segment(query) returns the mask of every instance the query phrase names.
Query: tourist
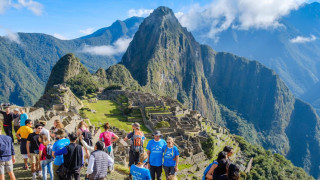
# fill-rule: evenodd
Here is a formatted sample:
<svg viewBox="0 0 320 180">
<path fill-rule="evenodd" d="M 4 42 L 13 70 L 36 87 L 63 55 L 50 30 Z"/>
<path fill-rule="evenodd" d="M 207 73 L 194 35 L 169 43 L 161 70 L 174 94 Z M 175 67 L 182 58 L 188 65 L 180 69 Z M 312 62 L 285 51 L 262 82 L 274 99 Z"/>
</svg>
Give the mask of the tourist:
<svg viewBox="0 0 320 180">
<path fill-rule="evenodd" d="M 227 152 L 227 156 L 228 164 L 231 164 L 231 162 L 230 158 L 233 153 L 233 148 L 230 146 L 225 146 L 223 150 L 223 151 Z"/>
<path fill-rule="evenodd" d="M 147 145 L 148 162 L 148 166 L 150 170 L 151 174 L 152 180 L 155 180 L 156 174 L 157 176 L 157 180 L 161 180 L 163 155 L 164 149 L 167 144 L 165 143 L 167 142 L 162 139 L 160 139 L 161 134 L 160 131 L 155 131 L 157 132 L 153 133 L 154 139 L 150 140 Z"/>
<path fill-rule="evenodd" d="M 168 180 L 170 176 L 171 180 L 172 179 L 171 177 L 175 176 L 177 171 L 178 171 L 179 157 L 179 151 L 177 147 L 175 145 L 174 147 L 174 142 L 172 137 L 168 137 L 167 140 L 167 145 L 164 149 L 164 160 L 163 167 L 165 172 L 166 178 Z"/>
<path fill-rule="evenodd" d="M 227 157 L 227 152 L 223 151 L 221 151 L 218 155 L 218 156 L 217 160 L 216 160 L 209 165 L 204 172 L 204 175 L 203 180 L 207 180 L 218 179 L 222 176 L 226 174 L 228 164 Z"/>
<path fill-rule="evenodd" d="M 28 118 L 25 122 L 25 126 L 21 126 L 17 132 L 16 131 L 16 135 L 17 139 L 21 141 L 20 147 L 20 151 L 22 156 L 24 160 L 24 169 L 28 170 L 29 169 L 27 161 L 28 161 L 27 143 L 27 139 L 29 135 L 29 134 L 33 133 L 32 125 L 32 121 L 29 119 Z"/>
<path fill-rule="evenodd" d="M 20 108 L 20 126 L 24 126 L 25 125 L 25 121 L 28 119 L 28 115 L 24 112 L 23 108 Z"/>
<path fill-rule="evenodd" d="M 144 180 L 151 180 L 151 176 L 150 171 L 149 169 L 145 168 L 144 167 L 148 160 L 148 155 L 146 153 L 142 153 L 144 154 L 141 154 L 138 162 L 137 165 L 133 164 L 132 165 L 130 168 L 130 173 L 132 176 L 133 180 L 139 179 Z"/>
<path fill-rule="evenodd" d="M 14 130 L 16 133 L 20 127 L 20 117 L 19 110 L 20 109 L 16 108 L 14 110 L 13 116 Z M 20 144 L 20 140 L 18 138 L 18 144 Z"/>
<path fill-rule="evenodd" d="M 50 136 L 53 138 L 55 138 L 55 133 L 60 129 L 64 129 L 64 125 L 59 121 L 61 120 L 56 119 L 53 124 L 53 127 L 51 127 L 50 132 Z M 68 133 L 64 130 L 64 131 L 66 134 Z"/>
<path fill-rule="evenodd" d="M 56 156 L 60 155 L 64 155 L 63 156 L 64 161 L 63 166 L 67 168 L 67 172 L 66 177 L 60 177 L 61 179 L 66 180 L 70 180 L 74 179 L 76 180 L 80 180 L 80 170 L 83 165 L 83 153 L 82 148 L 81 146 L 77 144 L 77 134 L 75 133 L 71 133 L 70 135 L 69 133 L 70 144 L 67 146 L 56 152 L 55 153 Z"/>
<path fill-rule="evenodd" d="M 143 143 L 145 139 L 145 137 L 142 131 L 140 131 L 140 124 L 138 123 L 133 123 L 132 126 L 133 131 L 128 134 L 124 139 L 124 141 L 130 140 L 131 142 L 130 141 L 131 146 L 129 152 L 129 169 L 132 165 L 133 164 L 137 164 L 139 161 L 139 156 L 143 151 Z"/>
<path fill-rule="evenodd" d="M 2 136 L 2 131 L 0 130 L 0 171 L 0 180 L 5 180 L 5 172 L 7 172 L 10 178 L 10 180 L 14 180 L 16 179 L 13 171 L 13 165 L 15 162 L 15 153 L 12 140 L 11 137 L 3 135 Z"/>
<path fill-rule="evenodd" d="M 113 166 L 114 162 L 114 161 L 107 153 L 103 151 L 105 146 L 104 142 L 100 141 L 98 141 L 95 145 L 94 149 L 95 149 L 90 156 L 89 161 L 89 163 L 87 169 L 87 177 L 91 180 L 101 180 L 105 178 L 107 176 L 108 168 L 109 167 Z"/>
<path fill-rule="evenodd" d="M 79 139 L 83 146 L 88 152 L 89 150 L 89 153 L 91 153 L 95 150 L 93 146 L 89 146 L 83 139 L 83 138 L 82 134 L 80 137 L 79 135 Z"/>
<path fill-rule="evenodd" d="M 52 163 L 53 159 L 52 154 L 52 145 L 50 144 L 48 136 L 45 134 L 40 134 L 39 138 L 39 142 L 41 143 L 39 147 L 39 155 L 40 163 L 42 170 L 42 172 L 43 180 L 47 180 L 47 171 L 49 172 L 50 176 L 50 180 L 53 180 L 53 174 Z"/>
<path fill-rule="evenodd" d="M 39 121 L 39 125 L 40 123 L 43 127 L 40 133 L 40 134 L 44 134 L 49 138 L 47 138 L 50 144 L 51 140 L 49 130 L 48 131 L 45 127 L 46 123 L 46 121 Z"/>
<path fill-rule="evenodd" d="M 60 150 L 64 148 L 65 147 L 70 144 L 70 140 L 66 138 L 66 134 L 64 130 L 65 129 L 58 129 L 55 135 L 56 139 L 56 141 L 53 146 L 52 151 L 52 155 L 55 159 L 53 165 L 54 178 L 55 180 L 59 180 L 59 176 L 56 173 L 56 171 L 59 167 L 61 165 L 65 162 L 64 161 L 63 155 L 55 156 L 54 154 L 55 152 Z"/>
<path fill-rule="evenodd" d="M 1 111 L 0 109 L 0 112 L 3 116 L 3 128 L 7 136 L 10 136 L 12 138 L 12 142 L 14 142 L 12 131 L 12 124 L 13 118 L 13 114 L 14 113 L 10 112 L 10 108 L 6 108 L 6 111 Z"/>
<path fill-rule="evenodd" d="M 83 140 L 87 143 L 87 145 L 91 146 L 93 145 L 92 142 L 92 135 L 89 130 L 87 124 L 86 125 L 85 121 L 81 121 L 78 125 L 77 130 L 77 135 L 78 137 L 83 136 Z M 86 149 L 84 149 L 86 154 L 85 159 L 89 159 L 89 151 Z M 79 140 L 79 144 L 82 145 L 82 144 Z"/>
<path fill-rule="evenodd" d="M 105 145 L 105 148 L 107 152 L 110 156 L 113 160 L 114 159 L 114 155 L 112 145 L 112 143 L 118 140 L 120 138 L 117 135 L 112 132 L 109 131 L 110 127 L 109 123 L 105 123 L 104 126 L 105 131 L 100 134 L 99 137 L 99 141 L 103 141 Z M 111 172 L 114 168 L 112 165 L 110 168 Z"/>
<path fill-rule="evenodd" d="M 42 125 L 38 124 L 36 125 L 35 126 L 35 132 L 29 134 L 28 138 L 27 139 L 27 145 L 26 145 L 28 157 L 31 165 L 32 177 L 33 180 L 37 179 L 36 178 L 36 172 L 38 172 L 38 176 L 42 177 L 42 173 L 40 170 L 40 162 L 38 156 L 39 152 L 39 148 L 40 144 L 39 139 L 40 133 L 42 129 Z"/>
</svg>

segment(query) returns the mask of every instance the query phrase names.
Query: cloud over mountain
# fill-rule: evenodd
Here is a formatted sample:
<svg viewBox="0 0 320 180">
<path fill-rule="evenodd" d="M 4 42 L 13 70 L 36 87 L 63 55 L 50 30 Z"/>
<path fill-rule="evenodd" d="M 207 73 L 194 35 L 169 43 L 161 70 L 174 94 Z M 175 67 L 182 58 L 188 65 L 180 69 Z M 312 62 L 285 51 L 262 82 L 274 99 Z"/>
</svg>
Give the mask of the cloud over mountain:
<svg viewBox="0 0 320 180">
<path fill-rule="evenodd" d="M 281 17 L 288 14 L 292 10 L 297 9 L 301 5 L 307 1 L 305 0 L 284 0 L 280 1 L 276 0 L 262 0 L 258 1 L 254 0 L 214 0 L 209 5 L 201 6 L 198 4 L 191 6 L 188 12 L 183 14 L 179 19 L 182 25 L 186 27 L 191 31 L 196 30 L 205 30 L 208 37 L 212 38 L 216 38 L 217 34 L 229 28 L 233 28 L 246 30 L 252 28 L 260 28 L 264 29 L 269 28 L 275 28 L 281 25 L 278 20 Z"/>
<path fill-rule="evenodd" d="M 0 0 L 0 12 L 1 14 L 5 13 L 7 9 L 13 8 L 18 9 L 26 8 L 32 12 L 36 15 L 42 15 L 43 11 L 43 5 L 41 3 L 31 0 L 19 0 L 16 2 L 9 0 Z"/>
<path fill-rule="evenodd" d="M 145 17 L 150 15 L 153 11 L 153 9 L 130 9 L 128 12 L 128 17 L 136 16 L 139 17 Z"/>
<path fill-rule="evenodd" d="M 127 48 L 132 40 L 132 38 L 131 38 L 124 37 L 120 38 L 111 45 L 96 46 L 84 45 L 80 50 L 80 52 L 85 53 L 94 54 L 92 55 L 110 56 L 117 55 L 126 51 Z"/>
</svg>

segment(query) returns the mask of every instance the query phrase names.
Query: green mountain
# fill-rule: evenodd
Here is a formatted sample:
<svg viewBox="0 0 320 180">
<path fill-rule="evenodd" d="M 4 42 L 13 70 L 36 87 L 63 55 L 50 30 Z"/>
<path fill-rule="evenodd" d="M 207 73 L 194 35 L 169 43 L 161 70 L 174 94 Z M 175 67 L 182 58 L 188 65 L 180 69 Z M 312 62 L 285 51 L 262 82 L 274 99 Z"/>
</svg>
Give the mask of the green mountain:
<svg viewBox="0 0 320 180">
<path fill-rule="evenodd" d="M 76 111 L 83 106 L 82 102 L 72 93 L 77 91 L 79 83 L 69 83 L 81 75 L 82 82 L 89 82 L 83 79 L 89 78 L 94 83 L 100 86 L 103 84 L 109 87 L 115 85 L 126 87 L 131 87 L 131 90 L 143 90 L 133 78 L 128 70 L 122 65 L 118 64 L 110 67 L 106 70 L 100 68 L 96 73 L 92 74 L 88 73 L 88 70 L 81 63 L 79 59 L 72 54 L 67 54 L 59 60 L 53 68 L 47 86 L 48 91 L 42 96 L 35 106 L 39 107 L 43 107 L 46 109 L 51 108 L 53 104 L 63 104 L 69 109 L 75 107 L 72 110 Z M 239 144 L 234 144 L 234 148 L 241 151 L 234 161 L 244 167 L 253 157 L 251 171 L 247 173 L 242 172 L 241 175 L 243 179 L 285 179 L 314 179 L 305 173 L 303 169 L 295 166 L 289 161 L 279 154 L 264 150 L 261 146 L 253 145 L 249 144 L 244 138 L 236 136 L 235 141 Z M 222 117 L 226 117 L 229 119 L 224 119 L 228 125 L 235 129 L 238 128 L 250 128 L 246 130 L 251 131 L 250 127 L 236 122 L 245 122 L 245 120 L 240 118 L 235 112 L 231 111 L 225 107 L 221 106 L 221 111 Z M 210 147 L 204 147 L 204 143 L 202 148 L 217 149 L 215 148 L 221 149 L 221 147 L 212 146 L 214 142 L 213 138 L 209 138 L 207 146 L 211 143 Z M 195 171 L 200 172 L 205 169 L 190 169 L 187 174 L 192 175 Z M 67 86 L 62 85 L 54 86 L 56 84 L 60 84 L 65 82 Z M 85 83 L 80 87 L 87 87 Z M 227 135 L 228 139 L 234 135 Z M 53 78 L 57 76 L 57 80 Z M 136 87 L 140 89 L 132 89 Z M 197 175 L 195 178 L 199 178 Z M 71 88 L 73 92 L 70 91 Z"/>
<path fill-rule="evenodd" d="M 318 137 L 319 118 L 311 107 L 305 109 L 308 105 L 301 101 L 297 100 L 275 72 L 255 61 L 249 61 L 244 58 L 228 53 L 215 52 L 208 46 L 197 43 L 190 32 L 181 26 L 171 10 L 165 7 L 158 7 L 150 16 L 146 18 L 140 26 L 122 59 L 121 63 L 129 70 L 135 80 L 147 91 L 176 98 L 190 108 L 199 110 L 213 122 L 226 125 L 231 131 L 244 136 L 249 142 L 260 143 L 263 147 L 288 156 L 293 163 L 302 167 L 315 177 L 318 177 L 320 153 L 314 148 L 320 146 L 319 138 L 312 138 L 307 135 L 313 132 L 314 137 Z M 300 139 L 298 140 L 292 135 L 293 129 L 299 129 Z M 300 157 L 302 151 L 309 152 L 314 155 Z M 304 124 L 305 128 L 300 129 L 300 123 Z M 303 146 L 307 143 L 313 145 Z M 302 166 L 300 162 L 306 162 Z"/>
<path fill-rule="evenodd" d="M 18 33 L 20 43 L 13 42 L 4 37 L 0 36 L 0 80 L 1 84 L 0 93 L 0 102 L 11 102 L 20 105 L 32 105 L 39 99 L 45 88 L 45 84 L 48 80 L 51 70 L 56 62 L 64 55 L 68 53 L 74 53 L 82 60 L 81 62 L 87 67 L 90 72 L 95 72 L 99 67 L 106 68 L 117 63 L 121 58 L 122 53 L 107 55 L 100 55 L 93 52 L 84 51 L 85 48 L 91 47 L 112 45 L 122 38 L 132 38 L 143 18 L 133 17 L 123 21 L 117 21 L 110 26 L 99 30 L 90 35 L 71 40 L 61 40 L 49 35 L 37 33 Z"/>
</svg>

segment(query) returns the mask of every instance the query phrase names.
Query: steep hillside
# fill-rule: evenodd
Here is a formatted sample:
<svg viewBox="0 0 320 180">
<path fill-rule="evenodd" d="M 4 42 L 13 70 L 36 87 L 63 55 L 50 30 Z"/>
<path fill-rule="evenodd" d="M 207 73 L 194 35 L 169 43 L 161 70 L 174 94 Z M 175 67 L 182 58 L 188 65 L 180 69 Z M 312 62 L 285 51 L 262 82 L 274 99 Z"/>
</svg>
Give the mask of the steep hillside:
<svg viewBox="0 0 320 180">
<path fill-rule="evenodd" d="M 0 80 L 4 86 L 0 90 L 0 102 L 11 102 L 20 105 L 32 105 L 41 95 L 44 89 L 52 68 L 56 61 L 64 55 L 68 53 L 74 53 L 81 59 L 83 64 L 87 67 L 90 72 L 94 72 L 101 67 L 106 68 L 116 63 L 120 60 L 122 53 L 109 56 L 104 56 L 87 53 L 81 51 L 84 46 L 102 46 L 111 45 L 120 38 L 129 38 L 133 36 L 143 18 L 133 17 L 124 21 L 117 21 L 109 27 L 103 28 L 93 33 L 93 34 L 72 40 L 61 40 L 46 34 L 32 33 L 18 33 L 20 43 L 13 42 L 4 37 L 0 36 L 0 61 L 1 67 Z"/>
<path fill-rule="evenodd" d="M 176 98 L 190 108 L 199 110 L 211 120 L 217 123 L 227 125 L 230 130 L 246 137 L 252 142 L 259 143 L 266 148 L 285 155 L 289 152 L 294 156 L 301 156 L 300 152 L 290 145 L 294 143 L 302 144 L 288 134 L 289 129 L 300 128 L 295 120 L 304 121 L 309 130 L 301 129 L 301 137 L 305 136 L 311 131 L 317 135 L 319 120 L 315 112 L 296 105 L 296 100 L 287 87 L 273 71 L 255 61 L 249 61 L 243 58 L 227 53 L 217 53 L 207 46 L 198 44 L 190 33 L 179 24 L 172 11 L 165 7 L 160 7 L 144 20 L 123 57 L 121 62 L 130 72 L 135 80 L 147 91 Z M 311 168 L 308 172 L 317 177 L 319 171 L 319 164 L 316 160 L 310 164 Z M 311 153 L 318 154 L 312 147 L 305 146 L 301 148 Z M 316 147 L 319 143 L 319 139 L 315 138 L 311 140 Z M 314 117 L 312 123 L 306 121 L 304 117 Z M 311 162 L 310 156 L 306 156 L 302 160 Z M 250 139 L 247 131 L 252 131 L 253 135 Z M 296 111 L 304 116 L 296 116 Z M 298 162 L 290 156 L 294 163 Z M 307 170 L 307 166 L 302 166 Z"/>
<path fill-rule="evenodd" d="M 197 40 L 202 43 L 208 44 L 213 48 L 218 51 L 230 52 L 242 56 L 258 61 L 270 68 L 276 71 L 289 88 L 295 95 L 312 104 L 317 108 L 320 108 L 312 99 L 308 98 L 312 96 L 312 91 L 316 86 L 314 85 L 320 81 L 320 42 L 318 38 L 320 34 L 319 30 L 320 26 L 320 18 L 319 14 L 320 10 L 320 3 L 316 2 L 309 4 L 304 4 L 296 10 L 294 10 L 288 15 L 280 19 L 281 27 L 276 28 L 243 30 L 231 27 L 217 35 L 220 39 L 217 41 L 207 38 L 206 34 L 210 28 L 197 29 L 192 32 Z M 293 42 L 292 40 L 299 36 L 311 39 L 304 42 Z M 317 86 L 317 91 L 320 92 L 319 86 Z M 312 40 L 312 35 L 316 38 Z"/>
</svg>

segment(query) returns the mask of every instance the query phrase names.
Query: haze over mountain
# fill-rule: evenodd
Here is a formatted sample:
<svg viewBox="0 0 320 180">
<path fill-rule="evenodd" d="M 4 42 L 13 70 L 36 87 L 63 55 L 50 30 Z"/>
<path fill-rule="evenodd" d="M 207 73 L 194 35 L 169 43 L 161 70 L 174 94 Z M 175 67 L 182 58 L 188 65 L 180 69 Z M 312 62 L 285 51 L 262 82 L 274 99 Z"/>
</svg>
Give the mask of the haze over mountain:
<svg viewBox="0 0 320 180">
<path fill-rule="evenodd" d="M 277 152 L 288 156 L 293 163 L 305 168 L 306 171 L 318 178 L 319 173 L 319 160 L 320 154 L 318 149 L 320 145 L 319 136 L 319 118 L 311 106 L 295 98 L 285 84 L 276 73 L 256 61 L 249 61 L 244 58 L 228 53 L 216 52 L 206 45 L 200 45 L 186 29 L 181 26 L 171 10 L 165 7 L 158 7 L 150 16 L 146 18 L 140 26 L 123 57 L 121 62 L 131 73 L 133 78 L 138 81 L 144 90 L 162 95 L 170 96 L 177 99 L 190 108 L 199 110 L 211 120 L 217 123 L 224 124 L 233 132 L 245 136 L 249 141 L 259 143 L 268 149 L 273 149 Z"/>
<path fill-rule="evenodd" d="M 240 29 L 235 25 L 231 26 L 217 35 L 217 39 L 208 38 L 208 29 L 210 29 L 211 24 L 203 25 L 209 28 L 201 28 L 193 30 L 192 32 L 197 40 L 202 43 L 208 44 L 217 51 L 231 52 L 238 55 L 254 60 L 258 61 L 277 72 L 292 92 L 298 97 L 308 102 L 320 111 L 319 98 L 320 90 L 320 86 L 315 84 L 320 83 L 320 30 L 320 3 L 316 2 L 309 4 L 304 4 L 296 10 L 292 11 L 287 15 L 279 19 L 281 26 L 264 29 L 258 28 Z M 319 93 L 313 93 L 317 91 Z"/>
<path fill-rule="evenodd" d="M 94 72 L 100 67 L 105 68 L 117 63 L 121 58 L 123 53 L 127 47 L 143 18 L 133 17 L 123 21 L 117 21 L 109 27 L 103 28 L 87 36 L 72 40 L 61 40 L 49 35 L 37 33 L 18 33 L 18 38 L 13 41 L 5 37 L 0 36 L 0 87 L 0 102 L 9 102 L 21 105 L 33 105 L 39 98 L 43 92 L 51 70 L 56 61 L 67 53 L 72 52 L 82 59 L 82 63 L 87 67 L 90 72 Z"/>
</svg>

